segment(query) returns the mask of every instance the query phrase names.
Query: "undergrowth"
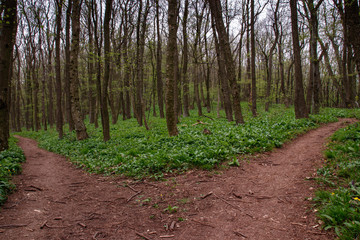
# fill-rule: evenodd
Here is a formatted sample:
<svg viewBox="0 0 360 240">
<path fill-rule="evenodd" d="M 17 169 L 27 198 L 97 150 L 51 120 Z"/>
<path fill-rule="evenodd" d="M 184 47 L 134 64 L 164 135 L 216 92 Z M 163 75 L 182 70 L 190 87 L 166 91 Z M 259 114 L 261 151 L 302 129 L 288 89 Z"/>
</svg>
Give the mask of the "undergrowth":
<svg viewBox="0 0 360 240">
<path fill-rule="evenodd" d="M 21 148 L 16 145 L 16 139 L 12 137 L 9 140 L 9 149 L 4 151 L 0 152 L 0 206 L 6 201 L 7 197 L 15 188 L 14 184 L 11 183 L 11 176 L 21 173 L 21 163 L 25 161 L 25 158 L 21 149 Z"/>
<path fill-rule="evenodd" d="M 333 135 L 325 153 L 326 159 L 326 163 L 324 167 L 318 170 L 319 181 L 322 190 L 318 190 L 314 199 L 319 210 L 318 215 L 323 222 L 325 230 L 334 229 L 340 240 L 346 240 L 359 239 L 360 235 L 360 124 L 356 123 L 338 131 Z"/>
<path fill-rule="evenodd" d="M 217 118 L 215 111 L 205 115 L 208 117 L 198 117 L 195 110 L 191 112 L 191 117 L 180 118 L 179 129 L 179 135 L 175 137 L 168 137 L 165 119 L 154 117 L 148 115 L 148 120 L 151 130 L 146 131 L 144 127 L 139 127 L 135 119 L 123 121 L 119 120 L 117 124 L 111 126 L 111 140 L 103 143 L 101 128 L 96 128 L 91 124 L 86 124 L 90 138 L 82 141 L 76 141 L 75 132 L 66 134 L 63 139 L 59 140 L 57 133 L 54 129 L 46 131 L 18 133 L 24 136 L 34 138 L 39 141 L 39 146 L 53 152 L 66 156 L 74 163 L 90 172 L 105 174 L 119 174 L 137 178 L 150 177 L 157 179 L 167 174 L 182 172 L 192 168 L 211 169 L 218 166 L 227 160 L 236 158 L 237 154 L 249 154 L 271 150 L 275 147 L 280 147 L 287 141 L 311 129 L 318 127 L 320 123 L 324 123 L 337 121 L 337 117 L 349 117 L 360 116 L 359 111 L 355 110 L 331 109 L 322 110 L 321 114 L 312 116 L 308 119 L 295 119 L 293 109 L 287 109 L 279 105 L 274 105 L 269 114 L 260 110 L 258 118 L 253 118 L 246 105 L 243 105 L 245 124 L 236 126 L 233 122 L 227 122 L 224 116 Z M 210 134 L 203 134 L 205 128 L 210 131 Z M 198 120 L 204 123 L 195 125 Z"/>
</svg>

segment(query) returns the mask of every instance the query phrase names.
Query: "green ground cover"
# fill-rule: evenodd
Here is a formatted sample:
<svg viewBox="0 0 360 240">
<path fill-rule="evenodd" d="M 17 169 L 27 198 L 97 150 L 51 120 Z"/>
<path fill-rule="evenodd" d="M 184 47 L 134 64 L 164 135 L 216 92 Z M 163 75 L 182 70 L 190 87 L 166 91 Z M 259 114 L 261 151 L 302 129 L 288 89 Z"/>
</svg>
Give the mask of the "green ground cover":
<svg viewBox="0 0 360 240">
<path fill-rule="evenodd" d="M 0 206 L 6 201 L 8 194 L 12 192 L 15 188 L 15 185 L 11 183 L 11 178 L 12 176 L 21 172 L 21 163 L 25 161 L 25 158 L 21 149 L 16 144 L 16 139 L 12 137 L 9 141 L 9 149 L 4 151 L 0 152 Z"/>
<path fill-rule="evenodd" d="M 111 140 L 103 143 L 101 128 L 95 129 L 93 125 L 87 124 L 88 132 L 91 138 L 81 141 L 76 141 L 74 133 L 67 133 L 63 139 L 59 140 L 57 133 L 54 129 L 46 131 L 17 133 L 23 136 L 34 138 L 39 142 L 39 146 L 48 150 L 65 156 L 78 166 L 90 172 L 104 174 L 117 174 L 140 178 L 147 177 L 160 178 L 166 173 L 182 172 L 192 168 L 211 169 L 218 166 L 227 160 L 233 159 L 232 164 L 237 165 L 238 161 L 235 156 L 239 154 L 250 154 L 257 152 L 269 151 L 275 147 L 280 147 L 285 142 L 323 123 L 337 121 L 337 117 L 355 117 L 360 115 L 359 110 L 331 109 L 325 109 L 318 115 L 313 115 L 308 119 L 295 120 L 293 108 L 286 109 L 282 106 L 274 106 L 269 113 L 260 112 L 258 118 L 253 118 L 244 104 L 245 124 L 237 126 L 233 122 L 229 122 L 223 117 L 218 119 L 215 113 L 205 114 L 209 117 L 197 117 L 196 111 L 191 112 L 191 117 L 180 119 L 179 127 L 179 135 L 175 137 L 168 137 L 165 120 L 149 116 L 148 122 L 152 130 L 146 131 L 143 127 L 139 127 L 135 119 L 123 121 L 119 120 L 117 124 L 111 126 Z M 204 128 L 208 129 L 212 134 L 203 134 Z M 193 126 L 199 120 L 206 123 Z"/>
<path fill-rule="evenodd" d="M 316 193 L 315 199 L 318 210 L 319 216 L 324 223 L 324 229 L 334 229 L 339 238 L 346 240 L 359 239 L 360 235 L 360 124 L 356 123 L 338 131 L 333 135 L 325 153 L 326 159 L 326 163 L 324 167 L 318 170 L 318 180 L 321 186 L 321 190 Z"/>
</svg>

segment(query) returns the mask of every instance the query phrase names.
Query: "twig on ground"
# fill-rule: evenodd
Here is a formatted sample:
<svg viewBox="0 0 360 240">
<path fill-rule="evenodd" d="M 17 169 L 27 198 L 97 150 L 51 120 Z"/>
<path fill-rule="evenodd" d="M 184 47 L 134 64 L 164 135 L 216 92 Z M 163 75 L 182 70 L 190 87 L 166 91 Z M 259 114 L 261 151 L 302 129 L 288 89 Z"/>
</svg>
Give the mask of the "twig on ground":
<svg viewBox="0 0 360 240">
<path fill-rule="evenodd" d="M 235 235 L 240 236 L 244 238 L 248 238 L 248 237 L 240 232 L 236 231 L 234 231 L 234 233 Z"/>
<path fill-rule="evenodd" d="M 307 231 L 307 233 L 321 235 L 326 235 L 326 233 L 319 232 L 311 231 Z"/>
<path fill-rule="evenodd" d="M 203 122 L 199 120 L 197 120 L 197 123 L 191 125 L 194 126 L 195 126 L 199 124 L 206 125 L 208 125 L 208 123 Z"/>
<path fill-rule="evenodd" d="M 47 222 L 47 219 L 40 227 L 40 229 L 42 229 L 46 226 Z"/>
<path fill-rule="evenodd" d="M 252 197 L 260 200 L 263 199 L 270 199 L 273 197 L 271 196 L 258 196 L 249 194 L 245 194 L 245 196 L 250 197 Z"/>
<path fill-rule="evenodd" d="M 205 195 L 200 197 L 202 198 L 200 199 L 204 199 L 213 194 L 213 192 L 210 192 Z"/>
<path fill-rule="evenodd" d="M 29 224 L 11 224 L 9 225 L 0 225 L 0 228 L 13 228 L 24 227 L 28 225 Z"/>
<path fill-rule="evenodd" d="M 131 201 L 133 198 L 143 192 L 141 191 L 140 191 L 136 193 L 129 198 L 128 197 L 127 202 Z"/>
<path fill-rule="evenodd" d="M 174 235 L 165 235 L 161 236 L 158 237 L 162 238 L 171 238 L 176 236 Z"/>
<path fill-rule="evenodd" d="M 87 227 L 84 223 L 78 222 L 77 224 L 82 227 L 85 228 Z"/>
<path fill-rule="evenodd" d="M 215 120 L 211 117 L 203 114 L 203 116 L 212 120 L 213 121 Z"/>
<path fill-rule="evenodd" d="M 144 235 L 136 231 L 135 230 L 136 235 L 137 235 L 147 240 L 152 240 L 152 239 L 147 237 Z"/>
<path fill-rule="evenodd" d="M 308 227 L 306 225 L 299 223 L 291 222 L 292 225 L 296 225 L 304 227 Z"/>
<path fill-rule="evenodd" d="M 213 228 L 215 228 L 215 226 L 209 224 L 203 223 L 199 221 L 192 219 L 191 220 L 199 224 Z"/>
<path fill-rule="evenodd" d="M 132 190 L 137 193 L 138 191 L 128 184 L 125 186 L 129 188 Z"/>
<path fill-rule="evenodd" d="M 31 185 L 27 187 L 33 188 L 40 191 L 43 191 L 43 189 L 39 187 L 32 185 Z"/>
<path fill-rule="evenodd" d="M 232 207 L 237 209 L 242 212 L 242 211 L 238 206 L 234 205 L 231 203 L 227 201 L 219 196 L 218 197 L 215 193 L 214 196 L 216 196 L 216 197 L 224 202 L 229 205 L 232 206 Z"/>
</svg>

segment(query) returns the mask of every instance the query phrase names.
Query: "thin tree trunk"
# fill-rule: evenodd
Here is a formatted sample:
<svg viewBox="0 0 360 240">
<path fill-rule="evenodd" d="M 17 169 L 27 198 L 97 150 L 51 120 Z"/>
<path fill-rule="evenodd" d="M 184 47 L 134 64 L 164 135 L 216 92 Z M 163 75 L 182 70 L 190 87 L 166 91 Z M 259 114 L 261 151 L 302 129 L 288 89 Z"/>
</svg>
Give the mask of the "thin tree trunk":
<svg viewBox="0 0 360 240">
<path fill-rule="evenodd" d="M 240 91 L 239 86 L 236 80 L 235 68 L 235 64 L 232 55 L 229 38 L 229 34 L 226 30 L 223 21 L 221 13 L 221 5 L 220 0 L 208 0 L 209 6 L 210 4 L 211 14 L 214 16 L 216 28 L 218 33 L 219 41 L 219 47 L 221 52 L 223 52 L 225 61 L 226 73 L 227 78 L 230 83 L 232 91 L 233 101 L 233 105 L 235 116 L 236 125 L 244 122 L 241 109 L 240 100 L 241 100 L 240 95 Z"/>
<path fill-rule="evenodd" d="M 110 138 L 109 116 L 108 109 L 107 101 L 108 99 L 108 90 L 110 75 L 110 20 L 111 16 L 112 0 L 106 0 L 106 4 L 104 22 L 104 42 L 105 58 L 105 62 L 104 81 L 102 91 L 103 89 L 102 96 L 101 107 L 102 115 L 102 119 L 103 133 L 104 141 L 108 141 Z"/>
<path fill-rule="evenodd" d="M 295 107 L 295 117 L 299 119 L 300 118 L 307 118 L 308 116 L 304 95 L 303 80 L 301 62 L 301 55 L 299 43 L 298 25 L 297 8 L 297 0 L 290 0 L 291 20 L 292 31 L 293 47 L 295 66 L 295 99 L 294 103 Z"/>
<path fill-rule="evenodd" d="M 72 131 L 74 130 L 74 122 L 72 117 L 71 108 L 71 103 L 70 82 L 70 24 L 72 8 L 72 4 L 73 0 L 68 0 L 68 7 L 66 13 L 65 37 L 65 90 L 65 114 L 67 121 L 69 125 L 69 130 Z"/>
<path fill-rule="evenodd" d="M 163 90 L 162 69 L 162 46 L 160 29 L 159 12 L 159 0 L 156 0 L 156 23 L 157 39 L 156 60 L 156 66 L 157 84 L 157 88 L 158 104 L 159 108 L 160 118 L 164 118 L 164 101 Z"/>
<path fill-rule="evenodd" d="M 185 6 L 183 20 L 183 71 L 183 92 L 184 112 L 183 114 L 185 118 L 186 117 L 190 116 L 189 107 L 189 88 L 188 69 L 188 39 L 187 30 L 188 14 L 189 0 L 185 0 Z"/>
<path fill-rule="evenodd" d="M 178 2 L 177 0 L 168 0 L 168 23 L 169 31 L 167 51 L 167 69 L 166 73 L 167 77 L 166 82 L 166 120 L 167 124 L 168 132 L 170 136 L 174 136 L 178 134 L 178 130 L 176 124 L 176 116 L 174 104 L 174 98 L 178 96 L 174 96 L 175 78 L 176 78 L 177 70 L 176 66 L 175 66 L 177 54 L 176 55 L 177 49 L 177 38 L 176 40 L 177 32 Z"/>
</svg>

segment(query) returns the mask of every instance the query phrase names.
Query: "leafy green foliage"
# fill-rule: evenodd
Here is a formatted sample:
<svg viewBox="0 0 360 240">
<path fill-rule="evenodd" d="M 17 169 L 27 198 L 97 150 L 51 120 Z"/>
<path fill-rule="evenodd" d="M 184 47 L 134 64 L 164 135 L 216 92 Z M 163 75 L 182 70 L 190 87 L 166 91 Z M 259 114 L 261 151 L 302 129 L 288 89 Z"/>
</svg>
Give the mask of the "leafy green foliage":
<svg viewBox="0 0 360 240">
<path fill-rule="evenodd" d="M 2 205 L 6 200 L 9 193 L 14 190 L 15 186 L 10 182 L 12 176 L 21 172 L 21 163 L 25 161 L 25 158 L 22 151 L 16 144 L 16 138 L 9 138 L 9 149 L 4 151 L 0 152 L 0 205 Z"/>
<path fill-rule="evenodd" d="M 147 132 L 143 127 L 139 127 L 135 119 L 120 121 L 116 124 L 111 126 L 111 140 L 103 143 L 101 128 L 95 129 L 93 125 L 87 124 L 90 138 L 82 141 L 76 141 L 75 133 L 69 133 L 60 141 L 55 130 L 32 132 L 24 132 L 19 134 L 37 139 L 41 147 L 68 157 L 74 163 L 90 172 L 105 174 L 120 174 L 137 178 L 150 177 L 157 179 L 161 178 L 166 174 L 179 173 L 192 168 L 207 169 L 213 169 L 237 154 L 251 154 L 257 152 L 269 151 L 275 147 L 280 147 L 287 141 L 298 135 L 318 126 L 322 123 L 337 121 L 337 111 L 344 115 L 352 114 L 353 110 L 325 110 L 322 114 L 312 116 L 308 119 L 295 119 L 293 109 L 287 109 L 279 105 L 274 105 L 270 113 L 260 112 L 257 118 L 252 117 L 247 105 L 243 105 L 246 124 L 236 126 L 233 122 L 227 122 L 226 117 L 216 118 L 216 113 L 206 114 L 215 120 L 205 117 L 197 117 L 196 111 L 191 111 L 191 117 L 180 119 L 179 127 L 179 135 L 175 137 L 168 137 L 165 119 L 148 116 L 148 120 L 151 130 Z M 200 124 L 193 126 L 199 119 L 207 125 Z M 203 134 L 204 128 L 210 130 L 211 134 Z M 229 165 L 238 165 L 235 161 Z"/>
<path fill-rule="evenodd" d="M 339 238 L 348 240 L 353 239 L 357 239 L 360 235 L 360 148 L 360 124 L 356 123 L 343 129 L 338 130 L 332 137 L 325 154 L 327 159 L 324 167 L 318 170 L 319 180 L 325 190 L 317 191 L 315 200 L 319 208 L 319 216 L 324 222 L 324 229 L 334 229 Z"/>
</svg>

